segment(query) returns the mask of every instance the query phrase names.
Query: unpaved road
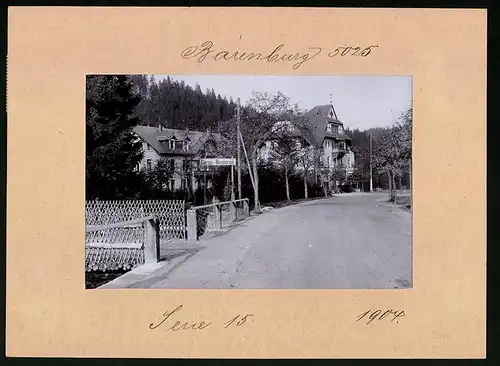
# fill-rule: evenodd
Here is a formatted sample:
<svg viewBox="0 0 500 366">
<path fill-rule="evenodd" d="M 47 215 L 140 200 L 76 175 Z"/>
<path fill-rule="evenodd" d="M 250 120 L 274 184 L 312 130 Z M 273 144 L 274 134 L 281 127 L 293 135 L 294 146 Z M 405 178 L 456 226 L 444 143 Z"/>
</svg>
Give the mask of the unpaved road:
<svg viewBox="0 0 500 366">
<path fill-rule="evenodd" d="M 313 201 L 268 212 L 251 219 L 228 232 L 203 242 L 206 248 L 194 254 L 168 273 L 159 270 L 134 287 L 153 288 L 265 288 L 325 289 L 346 288 L 365 289 L 388 288 L 411 288 L 412 260 L 411 214 L 394 205 L 382 201 L 387 194 L 373 193 L 342 195 L 322 200 Z"/>
</svg>

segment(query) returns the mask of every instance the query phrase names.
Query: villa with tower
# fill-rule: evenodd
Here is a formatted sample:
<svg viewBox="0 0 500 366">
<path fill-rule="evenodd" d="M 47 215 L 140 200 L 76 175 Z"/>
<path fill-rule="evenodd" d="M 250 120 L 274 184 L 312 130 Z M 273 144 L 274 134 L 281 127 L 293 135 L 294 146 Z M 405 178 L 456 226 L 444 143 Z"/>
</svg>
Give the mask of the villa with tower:
<svg viewBox="0 0 500 366">
<path fill-rule="evenodd" d="M 305 114 L 306 128 L 304 126 L 298 127 L 287 121 L 277 123 L 273 130 L 288 134 L 296 138 L 297 142 L 301 141 L 304 148 L 313 149 L 320 153 L 323 168 L 325 168 L 329 171 L 338 170 L 347 178 L 354 173 L 354 169 L 355 157 L 352 148 L 351 138 L 346 134 L 343 124 L 338 118 L 334 106 L 331 104 L 315 106 Z M 271 160 L 272 152 L 275 142 L 272 137 L 265 144 L 261 151 L 261 157 L 264 161 Z M 325 182 L 328 189 L 333 189 L 339 185 L 340 181 L 328 181 Z"/>
<path fill-rule="evenodd" d="M 200 184 L 207 179 L 200 164 L 200 159 L 204 157 L 212 157 L 224 139 L 219 133 L 171 129 L 163 128 L 161 124 L 157 127 L 143 126 L 134 127 L 134 133 L 142 145 L 143 158 L 137 166 L 137 170 L 146 169 L 152 169 L 160 159 L 166 159 L 169 163 L 172 173 L 171 178 L 165 183 L 170 190 L 200 188 Z M 331 104 L 315 106 L 303 115 L 304 125 L 299 127 L 294 125 L 289 121 L 278 122 L 273 127 L 271 135 L 260 149 L 260 161 L 279 164 L 273 151 L 276 146 L 276 137 L 280 134 L 287 134 L 295 139 L 302 149 L 308 149 L 321 157 L 321 167 L 329 171 L 337 170 L 347 178 L 354 172 L 355 157 L 351 147 L 351 139 L 346 133 L 342 122 L 338 119 L 334 106 Z M 325 183 L 328 190 L 335 189 L 341 182 L 327 179 Z M 208 179 L 203 185 L 211 186 L 212 182 Z M 306 168 L 297 165 L 295 169 L 299 171 Z M 313 171 L 313 166 L 309 166 L 305 169 Z"/>
</svg>

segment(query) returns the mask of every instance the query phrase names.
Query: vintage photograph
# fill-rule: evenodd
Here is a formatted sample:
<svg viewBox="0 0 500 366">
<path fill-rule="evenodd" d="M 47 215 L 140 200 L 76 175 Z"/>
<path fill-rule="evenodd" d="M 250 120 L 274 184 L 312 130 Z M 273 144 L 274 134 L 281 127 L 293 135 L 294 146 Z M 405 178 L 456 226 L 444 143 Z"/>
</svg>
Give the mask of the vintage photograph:
<svg viewBox="0 0 500 366">
<path fill-rule="evenodd" d="M 412 76 L 342 75 L 156 75 L 86 75 L 85 276 L 87 289 L 132 288 L 159 289 L 412 289 Z"/>
</svg>

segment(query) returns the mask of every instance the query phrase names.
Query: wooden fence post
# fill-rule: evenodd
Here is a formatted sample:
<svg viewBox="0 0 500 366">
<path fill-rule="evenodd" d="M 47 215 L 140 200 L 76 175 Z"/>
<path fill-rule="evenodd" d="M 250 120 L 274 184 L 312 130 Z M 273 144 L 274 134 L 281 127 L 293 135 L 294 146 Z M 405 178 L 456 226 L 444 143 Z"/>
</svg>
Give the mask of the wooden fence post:
<svg viewBox="0 0 500 366">
<path fill-rule="evenodd" d="M 230 205 L 230 216 L 233 222 L 237 220 L 237 203 L 235 202 L 231 202 Z"/>
<path fill-rule="evenodd" d="M 214 218 L 215 228 L 219 230 L 222 228 L 222 221 L 221 214 L 222 214 L 220 205 L 214 205 L 214 209 L 213 214 L 214 212 Z"/>
<path fill-rule="evenodd" d="M 145 263 L 155 263 L 159 262 L 160 252 L 160 241 L 158 219 L 149 219 L 144 221 L 144 234 L 145 238 L 144 243 L 144 253 Z"/>
<path fill-rule="evenodd" d="M 212 202 L 213 206 L 214 224 L 216 230 L 218 230 L 222 229 L 222 215 L 221 206 L 216 204 L 220 201 L 215 197 L 213 197 Z"/>
<path fill-rule="evenodd" d="M 187 211 L 187 239 L 190 240 L 197 240 L 197 215 L 196 210 L 190 209 L 188 210 Z"/>
<path fill-rule="evenodd" d="M 245 199 L 243 202 L 244 215 L 247 216 L 249 215 L 249 206 L 248 199 Z"/>
</svg>

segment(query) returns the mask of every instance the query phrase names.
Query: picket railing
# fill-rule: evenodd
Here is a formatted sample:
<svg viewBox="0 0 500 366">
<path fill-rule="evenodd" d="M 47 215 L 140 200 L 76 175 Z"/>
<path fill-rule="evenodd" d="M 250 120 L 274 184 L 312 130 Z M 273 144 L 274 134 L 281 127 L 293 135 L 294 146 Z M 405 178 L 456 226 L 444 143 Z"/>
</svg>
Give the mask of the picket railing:
<svg viewBox="0 0 500 366">
<path fill-rule="evenodd" d="M 116 223 L 101 225 L 87 225 L 86 228 L 85 265 L 86 271 L 93 271 L 100 270 L 102 271 L 124 269 L 124 270 L 131 269 L 143 263 L 155 263 L 159 261 L 160 253 L 160 233 L 158 220 L 156 216 L 152 215 L 136 219 Z"/>
<path fill-rule="evenodd" d="M 248 198 L 221 202 L 217 200 L 210 204 L 192 207 L 187 210 L 187 234 L 188 240 L 198 240 L 198 238 L 206 232 L 222 230 L 226 225 L 237 221 L 249 216 L 249 202 Z"/>
</svg>

